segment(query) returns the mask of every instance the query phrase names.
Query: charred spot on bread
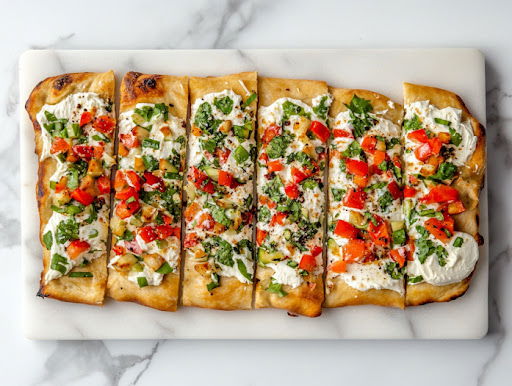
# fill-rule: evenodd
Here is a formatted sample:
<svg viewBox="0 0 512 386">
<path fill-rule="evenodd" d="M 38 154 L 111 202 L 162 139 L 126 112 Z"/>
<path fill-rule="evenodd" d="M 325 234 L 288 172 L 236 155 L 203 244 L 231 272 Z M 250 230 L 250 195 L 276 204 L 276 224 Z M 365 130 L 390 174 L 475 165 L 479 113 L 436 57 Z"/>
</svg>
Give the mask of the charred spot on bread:
<svg viewBox="0 0 512 386">
<path fill-rule="evenodd" d="M 69 74 L 65 74 L 55 79 L 54 83 L 53 84 L 53 88 L 59 91 L 63 89 L 65 85 L 66 85 L 72 82 L 72 79 L 70 75 Z"/>
<path fill-rule="evenodd" d="M 151 78 L 146 78 L 143 80 L 141 88 L 149 88 L 153 89 L 156 88 L 157 83 L 155 78 L 153 77 L 149 77 Z"/>
</svg>

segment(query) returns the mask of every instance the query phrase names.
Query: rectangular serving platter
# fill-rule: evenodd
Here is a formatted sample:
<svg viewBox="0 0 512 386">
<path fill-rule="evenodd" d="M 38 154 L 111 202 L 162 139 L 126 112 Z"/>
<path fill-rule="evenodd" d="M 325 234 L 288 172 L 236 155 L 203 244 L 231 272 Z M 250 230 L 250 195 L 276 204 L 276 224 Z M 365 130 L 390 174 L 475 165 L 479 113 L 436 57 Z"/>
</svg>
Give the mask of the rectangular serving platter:
<svg viewBox="0 0 512 386">
<path fill-rule="evenodd" d="M 181 307 L 174 313 L 166 313 L 131 303 L 121 303 L 108 299 L 103 307 L 67 303 L 36 297 L 42 264 L 40 243 L 38 239 L 39 223 L 35 193 L 37 174 L 37 159 L 34 153 L 34 134 L 24 106 L 30 92 L 37 83 L 47 77 L 69 72 L 114 70 L 118 82 L 126 71 L 177 75 L 214 76 L 245 71 L 258 71 L 261 76 L 326 80 L 331 86 L 374 90 L 402 103 L 402 82 L 406 81 L 448 89 L 460 95 L 475 117 L 485 126 L 485 63 L 483 55 L 476 49 L 301 49 L 281 50 L 97 50 L 75 51 L 35 50 L 24 52 L 19 61 L 20 96 L 22 265 L 23 332 L 28 339 L 282 339 L 475 339 L 485 336 L 488 328 L 488 230 L 487 188 L 481 192 L 481 232 L 486 242 L 480 249 L 480 258 L 469 290 L 463 297 L 448 303 L 432 304 L 400 310 L 371 306 L 359 306 L 325 310 L 319 318 L 291 317 L 283 310 L 221 311 Z"/>
</svg>

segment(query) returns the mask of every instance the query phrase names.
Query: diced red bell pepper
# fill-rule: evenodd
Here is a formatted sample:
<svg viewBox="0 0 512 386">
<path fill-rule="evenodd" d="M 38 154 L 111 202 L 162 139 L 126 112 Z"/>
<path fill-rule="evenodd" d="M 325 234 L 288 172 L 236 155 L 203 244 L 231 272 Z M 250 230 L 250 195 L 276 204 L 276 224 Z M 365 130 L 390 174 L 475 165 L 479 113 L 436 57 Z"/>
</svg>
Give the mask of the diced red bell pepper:
<svg viewBox="0 0 512 386">
<path fill-rule="evenodd" d="M 277 223 L 277 224 L 282 225 L 284 225 L 284 220 L 286 219 L 287 215 L 286 213 L 282 212 L 277 212 L 272 218 L 270 222 L 270 225 L 273 226 Z"/>
<path fill-rule="evenodd" d="M 179 239 L 181 236 L 181 232 L 180 227 L 175 227 L 168 225 L 159 225 L 155 227 L 155 229 L 158 239 L 162 240 L 172 236 L 176 237 Z"/>
<path fill-rule="evenodd" d="M 159 177 L 154 175 L 153 173 L 145 171 L 144 174 L 145 183 L 144 185 L 145 189 L 148 189 L 148 191 L 157 190 L 163 192 L 165 191 L 165 185 L 163 179 Z"/>
<path fill-rule="evenodd" d="M 86 206 L 91 204 L 94 200 L 94 196 L 93 196 L 84 190 L 77 188 L 79 189 L 75 189 L 71 194 L 71 197 L 75 200 Z"/>
<path fill-rule="evenodd" d="M 116 207 L 116 214 L 122 219 L 128 218 L 129 217 L 140 209 L 140 204 L 138 200 L 136 200 L 129 202 L 125 201 L 121 201 Z"/>
<path fill-rule="evenodd" d="M 138 199 L 138 193 L 134 188 L 130 186 L 126 186 L 125 188 L 117 192 L 116 191 L 115 197 L 116 199 L 125 200 L 129 199 L 131 197 Z"/>
<path fill-rule="evenodd" d="M 265 162 L 265 163 L 269 161 L 269 157 L 268 157 L 267 153 L 262 153 L 259 157 L 259 159 Z"/>
<path fill-rule="evenodd" d="M 316 258 L 313 256 L 309 254 L 304 254 L 300 262 L 298 267 L 309 272 L 313 271 L 315 268 L 317 264 L 316 263 Z"/>
<path fill-rule="evenodd" d="M 256 236 L 257 245 L 260 246 L 264 243 L 263 242 L 267 236 L 268 232 L 257 227 Z"/>
<path fill-rule="evenodd" d="M 388 184 L 388 189 L 392 196 L 394 200 L 401 198 L 403 194 L 398 185 L 395 181 L 393 181 Z"/>
<path fill-rule="evenodd" d="M 103 133 L 108 134 L 112 132 L 115 126 L 115 120 L 107 115 L 103 115 L 96 118 L 93 124 L 93 127 L 97 130 Z"/>
<path fill-rule="evenodd" d="M 94 147 L 89 145 L 74 145 L 73 148 L 73 152 L 79 157 L 83 159 L 88 160 L 92 159 L 94 154 Z"/>
<path fill-rule="evenodd" d="M 318 121 L 313 121 L 310 127 L 310 131 L 314 133 L 316 137 L 320 139 L 321 141 L 325 143 L 329 139 L 330 135 L 329 129 L 322 123 Z"/>
<path fill-rule="evenodd" d="M 427 160 L 433 153 L 432 148 L 429 142 L 424 143 L 415 149 L 414 153 L 417 159 L 423 162 Z"/>
<path fill-rule="evenodd" d="M 341 237 L 346 238 L 353 239 L 358 237 L 359 231 L 357 228 L 350 223 L 346 221 L 342 220 L 338 220 L 335 228 L 334 231 L 335 234 Z"/>
<path fill-rule="evenodd" d="M 96 181 L 97 186 L 100 193 L 102 194 L 106 194 L 110 193 L 111 187 L 111 182 L 109 177 L 102 175 Z"/>
<path fill-rule="evenodd" d="M 132 133 L 127 133 L 129 134 L 120 134 L 119 137 L 121 142 L 125 147 L 129 149 L 136 148 L 140 146 L 140 142 L 136 136 Z"/>
<path fill-rule="evenodd" d="M 333 272 L 338 273 L 342 273 L 346 272 L 346 270 L 347 262 L 343 260 L 338 260 L 330 266 L 330 270 Z"/>
<path fill-rule="evenodd" d="M 350 239 L 347 244 L 342 247 L 344 261 L 349 263 L 358 261 L 362 261 L 367 256 L 368 252 L 364 241 L 360 239 Z"/>
<path fill-rule="evenodd" d="M 83 253 L 89 250 L 91 245 L 87 242 L 82 240 L 72 240 L 66 249 L 66 251 L 70 259 L 74 260 L 80 256 Z"/>
<path fill-rule="evenodd" d="M 391 239 L 388 224 L 380 218 L 376 221 L 378 225 L 374 225 L 371 221 L 368 226 L 368 233 L 371 239 L 376 245 L 381 246 L 389 246 Z"/>
<path fill-rule="evenodd" d="M 189 174 L 189 178 L 194 184 L 197 188 L 206 192 L 206 193 L 213 194 L 215 190 L 215 188 L 212 182 L 207 175 L 198 169 L 196 167 L 192 166 Z"/>
<path fill-rule="evenodd" d="M 112 249 L 116 255 L 120 255 L 125 254 L 126 250 L 123 246 L 117 245 L 115 245 Z"/>
<path fill-rule="evenodd" d="M 448 242 L 450 238 L 446 233 L 444 230 L 445 229 L 451 232 L 448 228 L 449 228 L 446 223 L 435 218 L 430 218 L 432 219 L 427 220 L 424 225 L 427 231 L 430 233 L 439 240 L 444 243 Z"/>
<path fill-rule="evenodd" d="M 283 170 L 284 167 L 281 161 L 279 160 L 275 160 L 267 163 L 268 172 L 271 173 L 271 172 L 275 172 Z"/>
<path fill-rule="evenodd" d="M 150 226 L 146 226 L 139 229 L 139 234 L 142 239 L 147 243 L 151 242 L 157 239 L 158 235 L 154 228 Z"/>
<path fill-rule="evenodd" d="M 58 137 L 54 139 L 50 151 L 51 154 L 61 153 L 64 153 L 68 151 L 71 147 L 69 143 L 63 138 Z"/>
<path fill-rule="evenodd" d="M 93 120 L 93 115 L 91 112 L 87 111 L 83 112 L 80 118 L 80 124 L 79 122 L 80 127 L 81 127 L 89 123 Z"/>
<path fill-rule="evenodd" d="M 271 124 L 265 131 L 262 137 L 262 143 L 267 144 L 275 137 L 281 134 L 281 128 L 275 124 Z"/>
<path fill-rule="evenodd" d="M 354 175 L 360 176 L 364 176 L 368 175 L 369 168 L 367 163 L 359 160 L 348 158 L 350 159 L 346 159 L 346 168 L 348 172 Z"/>
<path fill-rule="evenodd" d="M 126 182 L 136 190 L 139 191 L 141 188 L 141 180 L 137 173 L 135 171 L 131 170 L 125 170 L 124 173 Z"/>
<path fill-rule="evenodd" d="M 230 187 L 232 187 L 234 180 L 233 181 L 233 176 L 231 173 L 221 170 L 219 172 L 219 177 L 218 181 L 219 185 Z"/>
<path fill-rule="evenodd" d="M 449 186 L 443 185 L 437 185 L 430 189 L 428 194 L 421 198 L 420 201 L 427 204 L 436 203 L 444 203 L 456 201 L 459 199 L 459 192 L 454 188 Z"/>
<path fill-rule="evenodd" d="M 298 186 L 295 184 L 289 184 L 291 185 L 286 185 L 284 189 L 287 196 L 291 199 L 296 199 L 298 198 L 300 193 L 299 192 Z"/>
<path fill-rule="evenodd" d="M 410 132 L 407 136 L 407 138 L 413 140 L 417 142 L 423 143 L 427 143 L 429 141 L 429 137 L 427 135 L 425 130 L 424 129 L 421 129 Z"/>
<path fill-rule="evenodd" d="M 323 250 L 321 246 L 313 246 L 315 247 L 311 248 L 311 254 L 315 257 L 322 253 Z"/>
<path fill-rule="evenodd" d="M 345 138 L 343 137 L 349 138 L 353 137 L 351 132 L 345 130 L 339 129 L 334 129 L 333 132 L 333 136 L 336 138 Z"/>
<path fill-rule="evenodd" d="M 305 179 L 308 178 L 308 175 L 299 169 L 295 167 L 292 167 L 291 169 L 291 173 L 294 179 L 295 184 L 296 183 L 299 183 Z"/>
<path fill-rule="evenodd" d="M 360 190 L 354 191 L 356 190 L 350 189 L 346 194 L 343 202 L 344 206 L 353 208 L 358 209 L 363 209 L 364 207 L 364 203 L 366 198 L 366 194 L 364 191 Z"/>
<path fill-rule="evenodd" d="M 404 191 L 403 189 L 404 198 L 410 198 L 415 196 L 416 194 L 416 189 L 410 186 L 405 186 Z"/>
<path fill-rule="evenodd" d="M 384 151 L 376 150 L 371 154 L 373 155 L 372 164 L 377 167 L 385 161 L 386 157 L 386 152 Z"/>
<path fill-rule="evenodd" d="M 187 234 L 184 241 L 184 246 L 185 248 L 189 248 L 193 247 L 199 243 L 199 241 L 196 233 L 187 233 Z"/>
<path fill-rule="evenodd" d="M 400 247 L 396 249 L 392 249 L 390 252 L 390 257 L 398 264 L 400 268 L 404 266 L 405 264 L 406 258 L 407 256 L 405 247 Z"/>
<path fill-rule="evenodd" d="M 442 142 L 436 137 L 435 137 L 431 139 L 430 138 L 429 143 L 431 148 L 432 154 L 436 155 L 439 154 L 440 151 L 442 147 Z"/>
<path fill-rule="evenodd" d="M 366 135 L 363 139 L 361 144 L 361 148 L 366 151 L 369 152 L 374 151 L 377 143 L 377 139 L 375 136 L 371 135 Z"/>
</svg>

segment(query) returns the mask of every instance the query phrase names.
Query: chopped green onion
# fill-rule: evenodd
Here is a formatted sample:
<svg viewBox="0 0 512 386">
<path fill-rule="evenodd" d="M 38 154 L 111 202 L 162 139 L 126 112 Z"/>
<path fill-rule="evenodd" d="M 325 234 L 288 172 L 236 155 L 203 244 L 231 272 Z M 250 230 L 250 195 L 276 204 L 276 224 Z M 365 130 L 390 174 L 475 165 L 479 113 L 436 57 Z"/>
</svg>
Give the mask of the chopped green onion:
<svg viewBox="0 0 512 386">
<path fill-rule="evenodd" d="M 147 286 L 148 286 L 148 282 L 146 278 L 147 277 L 137 277 L 137 282 L 140 288 Z"/>
<path fill-rule="evenodd" d="M 451 126 L 451 122 L 450 121 L 439 118 L 434 118 L 434 121 L 439 124 L 441 124 L 447 126 Z"/>
<path fill-rule="evenodd" d="M 157 150 L 158 150 L 160 146 L 160 142 L 159 141 L 148 138 L 145 138 L 142 143 L 142 147 L 147 148 L 151 148 Z"/>
<path fill-rule="evenodd" d="M 93 277 L 93 274 L 90 272 L 71 272 L 68 276 L 72 278 L 89 278 Z"/>
<path fill-rule="evenodd" d="M 50 268 L 54 270 L 58 271 L 63 274 L 65 274 L 67 270 L 66 265 L 68 263 L 67 259 L 63 256 L 58 254 L 54 254 L 51 260 Z"/>
<path fill-rule="evenodd" d="M 238 165 L 246 162 L 250 155 L 248 151 L 241 145 L 239 145 L 234 151 L 233 156 Z"/>
<path fill-rule="evenodd" d="M 164 262 L 161 266 L 156 272 L 162 274 L 168 274 L 173 272 L 173 268 L 167 263 L 169 262 Z"/>
<path fill-rule="evenodd" d="M 463 244 L 464 240 L 460 237 L 457 237 L 454 242 L 453 245 L 455 247 L 460 248 Z"/>
<path fill-rule="evenodd" d="M 242 109 L 244 109 L 248 106 L 257 98 L 257 94 L 256 93 L 252 93 L 248 98 L 242 105 Z"/>
</svg>

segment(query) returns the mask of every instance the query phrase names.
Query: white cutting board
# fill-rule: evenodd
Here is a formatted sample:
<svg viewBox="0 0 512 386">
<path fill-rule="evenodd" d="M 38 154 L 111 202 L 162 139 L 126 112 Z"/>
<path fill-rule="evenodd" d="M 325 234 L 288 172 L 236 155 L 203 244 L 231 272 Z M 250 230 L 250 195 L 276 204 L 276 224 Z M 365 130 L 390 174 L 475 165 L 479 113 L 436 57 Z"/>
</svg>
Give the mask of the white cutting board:
<svg viewBox="0 0 512 386">
<path fill-rule="evenodd" d="M 319 318 L 291 317 L 283 310 L 262 310 L 225 312 L 182 307 L 175 313 L 162 312 L 131 303 L 120 303 L 108 299 L 103 308 L 36 298 L 41 267 L 41 248 L 38 238 L 38 218 L 35 193 L 37 159 L 34 153 L 34 138 L 32 126 L 23 107 L 32 88 L 44 78 L 68 72 L 115 70 L 118 81 L 126 71 L 197 76 L 220 75 L 244 71 L 256 71 L 265 76 L 319 79 L 337 87 L 366 88 L 386 95 L 402 103 L 401 83 L 405 81 L 445 88 L 459 94 L 476 117 L 485 125 L 485 67 L 483 55 L 475 49 L 369 50 L 340 49 L 324 50 L 302 49 L 298 50 L 143 50 L 45 51 L 28 51 L 21 56 L 19 66 L 20 93 L 21 170 L 23 289 L 23 328 L 25 336 L 31 339 L 131 339 L 164 338 L 295 339 L 401 339 L 405 338 L 442 339 L 480 338 L 488 332 L 488 249 L 486 244 L 480 248 L 480 259 L 470 288 L 466 295 L 449 303 L 425 305 L 403 311 L 373 306 L 360 306 L 325 310 Z M 481 198 L 481 232 L 488 243 L 487 193 L 484 189 Z"/>
</svg>

